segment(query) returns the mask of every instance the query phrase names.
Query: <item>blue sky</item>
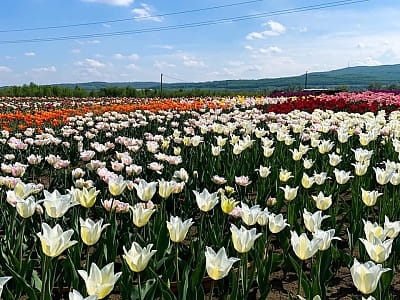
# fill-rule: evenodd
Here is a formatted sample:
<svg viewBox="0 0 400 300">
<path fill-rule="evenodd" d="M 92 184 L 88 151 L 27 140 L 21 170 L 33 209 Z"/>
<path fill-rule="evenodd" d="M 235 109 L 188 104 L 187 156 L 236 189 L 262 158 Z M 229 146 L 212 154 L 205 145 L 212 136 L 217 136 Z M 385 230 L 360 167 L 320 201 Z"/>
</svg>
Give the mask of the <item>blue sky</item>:
<svg viewBox="0 0 400 300">
<path fill-rule="evenodd" d="M 164 82 L 193 81 L 206 81 L 230 79 L 250 79 L 282 77 L 359 65 L 400 64 L 400 2 L 396 0 L 373 0 L 328 8 L 273 15 L 267 13 L 304 7 L 311 7 L 338 1 L 292 0 L 227 0 L 215 1 L 127 0 L 2 0 L 0 6 L 0 86 L 28 84 L 32 82 L 39 84 L 97 81 L 119 82 L 124 81 L 159 81 L 160 73 L 165 74 Z M 172 30 L 159 30 L 162 28 L 200 22 L 208 22 L 222 19 L 229 20 L 221 24 Z M 67 37 L 69 39 L 47 42 L 26 42 L 26 40 L 54 38 Z M 237 17 L 250 16 L 263 13 L 262 17 L 239 21 L 231 21 Z M 146 30 L 142 33 L 115 35 L 115 32 Z M 53 29 L 27 30 L 44 27 L 58 27 Z M 85 26 L 71 26 L 69 25 L 97 23 Z M 208 9 L 217 6 L 221 8 Z M 114 22 L 123 19 L 127 21 Z M 102 35 L 112 33 L 107 37 Z"/>
</svg>

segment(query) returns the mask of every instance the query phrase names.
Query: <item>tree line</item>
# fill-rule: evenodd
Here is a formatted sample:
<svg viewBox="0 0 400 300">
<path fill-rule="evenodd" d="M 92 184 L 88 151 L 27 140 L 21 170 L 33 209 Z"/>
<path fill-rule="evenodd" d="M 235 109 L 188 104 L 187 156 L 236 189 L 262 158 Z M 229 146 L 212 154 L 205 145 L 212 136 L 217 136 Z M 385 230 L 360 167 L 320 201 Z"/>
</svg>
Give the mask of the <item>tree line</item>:
<svg viewBox="0 0 400 300">
<path fill-rule="evenodd" d="M 87 90 L 77 85 L 73 88 L 54 85 L 38 85 L 34 83 L 30 83 L 29 85 L 13 86 L 0 88 L 0 97 L 74 97 L 78 98 L 95 97 L 121 97 L 144 98 L 151 98 L 160 97 L 167 98 L 190 97 L 233 96 L 239 95 L 248 96 L 267 96 L 273 94 L 278 91 L 281 92 L 298 92 L 303 90 L 303 87 L 299 85 L 289 85 L 281 89 L 267 89 L 269 88 L 254 90 L 226 89 L 162 89 L 136 89 L 130 86 L 122 87 L 107 87 L 96 90 Z M 368 90 L 400 90 L 400 84 L 383 85 L 378 83 L 373 83 L 368 86 Z M 337 86 L 336 91 L 350 91 L 349 86 Z"/>
<path fill-rule="evenodd" d="M 228 90 L 193 89 L 178 89 L 174 90 L 166 89 L 161 90 L 159 89 L 136 89 L 128 86 L 124 87 L 108 87 L 97 90 L 87 90 L 81 87 L 77 86 L 73 88 L 51 85 L 37 85 L 33 83 L 27 85 L 0 88 L 0 96 L 5 97 L 74 97 L 78 98 L 95 97 L 122 97 L 145 98 L 162 97 L 166 98 L 187 97 L 229 96 L 235 96 L 239 94 L 246 96 L 259 96 L 271 94 L 271 91 L 267 90 L 250 91 Z"/>
</svg>

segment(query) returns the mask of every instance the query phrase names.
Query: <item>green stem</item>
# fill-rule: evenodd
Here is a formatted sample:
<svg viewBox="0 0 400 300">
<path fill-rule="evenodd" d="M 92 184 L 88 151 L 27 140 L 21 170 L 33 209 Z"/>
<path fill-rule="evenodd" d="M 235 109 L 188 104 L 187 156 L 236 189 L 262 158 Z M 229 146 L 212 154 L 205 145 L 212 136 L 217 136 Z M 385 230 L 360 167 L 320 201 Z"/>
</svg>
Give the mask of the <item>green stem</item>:
<svg viewBox="0 0 400 300">
<path fill-rule="evenodd" d="M 50 300 L 52 299 L 51 294 L 52 285 L 50 281 L 51 277 L 51 274 L 49 273 L 51 266 L 51 258 L 44 254 L 44 259 L 42 269 L 42 287 L 40 300 Z"/>
<path fill-rule="evenodd" d="M 248 290 L 247 281 L 247 261 L 248 259 L 247 254 L 248 256 L 247 252 L 242 254 L 242 279 L 243 295 L 243 299 L 247 299 L 247 288 Z"/>
<path fill-rule="evenodd" d="M 297 295 L 299 295 L 301 290 L 301 282 L 303 274 L 303 260 L 301 260 L 300 269 L 300 273 L 298 285 L 297 291 Z"/>
<path fill-rule="evenodd" d="M 18 244 L 19 248 L 19 271 L 23 270 L 22 269 L 23 261 L 23 241 L 25 229 L 26 219 L 22 220 L 22 228 L 20 232 Z"/>
<path fill-rule="evenodd" d="M 89 254 L 90 246 L 87 246 L 86 261 L 86 268 L 88 275 L 89 273 L 90 263 L 90 259 Z"/>
<path fill-rule="evenodd" d="M 179 283 L 180 279 L 179 272 L 179 243 L 176 243 L 176 278 L 177 294 L 177 298 L 178 300 L 180 299 L 179 294 Z"/>
<path fill-rule="evenodd" d="M 142 296 L 141 279 L 140 272 L 138 272 L 138 285 L 139 295 L 139 299 L 141 300 L 143 299 Z"/>
</svg>

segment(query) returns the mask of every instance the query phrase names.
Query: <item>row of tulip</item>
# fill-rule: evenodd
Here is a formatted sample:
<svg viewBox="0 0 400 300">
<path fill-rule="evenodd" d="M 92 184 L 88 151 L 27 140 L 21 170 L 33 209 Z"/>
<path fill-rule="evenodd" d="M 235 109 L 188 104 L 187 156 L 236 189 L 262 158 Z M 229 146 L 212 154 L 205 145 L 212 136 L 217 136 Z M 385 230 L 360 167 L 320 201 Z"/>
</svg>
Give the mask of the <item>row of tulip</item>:
<svg viewBox="0 0 400 300">
<path fill-rule="evenodd" d="M 287 297 L 304 296 L 308 299 L 329 297 L 331 287 L 339 269 L 347 268 L 354 281 L 353 295 L 363 294 L 378 299 L 394 298 L 391 283 L 397 278 L 400 220 L 397 198 L 400 193 L 400 112 L 363 114 L 317 110 L 310 112 L 294 110 L 284 115 L 265 111 L 265 107 L 303 102 L 298 99 L 238 99 L 195 100 L 131 106 L 115 105 L 84 114 L 65 116 L 60 126 L 1 131 L 0 152 L 2 158 L 0 182 L 0 207 L 3 213 L 0 217 L 0 283 L 5 298 L 53 299 L 69 291 L 69 299 L 103 299 L 114 291 L 124 299 L 186 298 L 225 297 L 244 299 L 254 291 L 261 300 L 267 298 L 273 288 L 269 279 L 275 272 L 296 273 L 298 277 L 298 290 Z M 206 275 L 212 283 L 208 286 L 203 282 Z"/>
</svg>

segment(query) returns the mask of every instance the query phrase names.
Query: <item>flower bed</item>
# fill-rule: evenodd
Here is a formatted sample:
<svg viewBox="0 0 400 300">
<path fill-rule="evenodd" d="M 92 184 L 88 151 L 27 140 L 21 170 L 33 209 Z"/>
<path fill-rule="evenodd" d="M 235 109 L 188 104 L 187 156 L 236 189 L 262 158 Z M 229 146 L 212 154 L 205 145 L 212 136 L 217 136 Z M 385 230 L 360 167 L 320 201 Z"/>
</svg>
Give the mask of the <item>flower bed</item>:
<svg viewBox="0 0 400 300">
<path fill-rule="evenodd" d="M 398 282 L 400 215 L 398 204 L 400 177 L 400 112 L 396 111 L 399 96 L 378 93 L 343 94 L 301 98 L 254 98 L 149 100 L 142 104 L 133 99 L 101 99 L 78 105 L 66 99 L 46 110 L 38 100 L 33 112 L 32 103 L 17 99 L 2 102 L 7 108 L 0 140 L 1 171 L 0 182 L 0 253 L 0 281 L 3 299 L 59 299 L 64 296 L 73 299 L 104 299 L 113 294 L 123 299 L 157 299 L 218 298 L 245 299 L 248 294 L 261 299 L 274 295 L 275 279 L 294 282 L 295 287 L 282 292 L 286 298 L 301 296 L 307 299 L 330 299 L 340 277 L 353 278 L 349 295 L 360 298 L 371 295 L 378 299 L 396 299 Z M 12 110 L 16 102 L 27 110 Z M 203 278 L 211 279 L 211 284 L 203 284 Z"/>
</svg>

